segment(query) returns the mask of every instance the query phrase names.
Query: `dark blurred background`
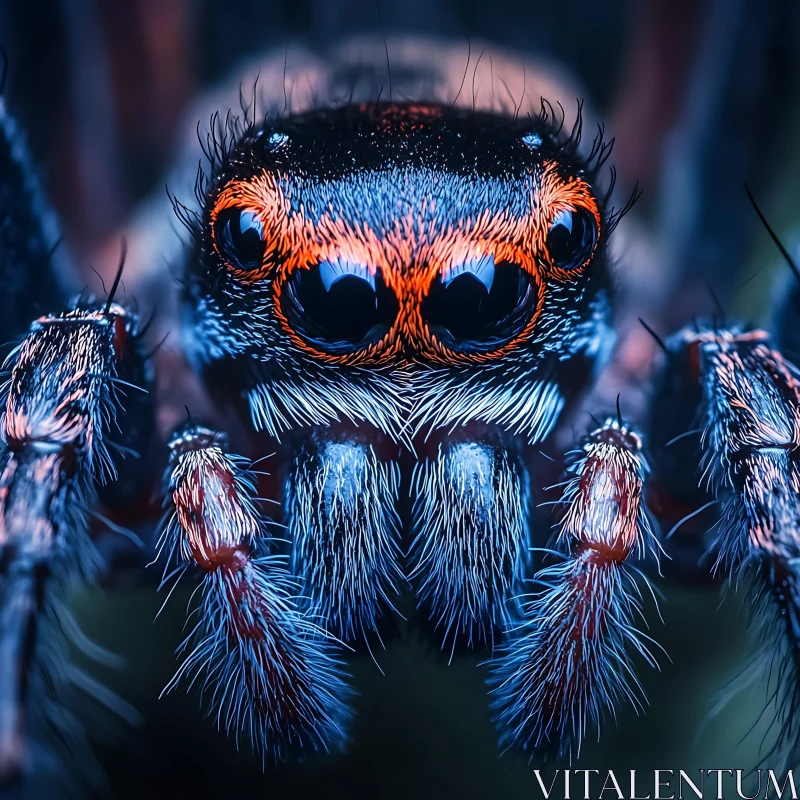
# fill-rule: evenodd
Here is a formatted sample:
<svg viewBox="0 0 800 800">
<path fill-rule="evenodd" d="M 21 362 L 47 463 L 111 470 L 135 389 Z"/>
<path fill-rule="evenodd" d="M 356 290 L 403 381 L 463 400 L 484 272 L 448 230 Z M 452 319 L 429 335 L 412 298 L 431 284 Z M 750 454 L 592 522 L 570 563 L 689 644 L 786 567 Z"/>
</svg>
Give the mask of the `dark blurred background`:
<svg viewBox="0 0 800 800">
<path fill-rule="evenodd" d="M 118 239 L 138 204 L 152 193 L 163 193 L 164 174 L 182 146 L 186 113 L 211 85 L 235 81 L 239 65 L 269 50 L 289 53 L 299 42 L 324 59 L 331 49 L 355 34 L 438 37 L 463 49 L 464 66 L 473 42 L 567 70 L 617 143 L 614 158 L 622 196 L 639 180 L 645 193 L 621 232 L 622 344 L 618 358 L 623 372 L 636 374 L 650 357 L 651 344 L 630 321 L 643 314 L 662 332 L 711 307 L 709 284 L 729 312 L 765 321 L 786 272 L 747 201 L 741 184 L 748 183 L 774 226 L 792 247 L 800 236 L 800 5 L 794 0 L 577 0 L 570 2 L 495 0 L 309 0 L 213 2 L 209 0 L 0 0 L 0 41 L 10 57 L 9 105 L 23 123 L 78 264 L 96 263 Z M 498 758 L 477 656 L 451 664 L 413 640 L 391 644 L 382 660 L 384 679 L 369 661 L 355 665 L 361 693 L 352 749 L 345 757 L 262 776 L 259 766 L 204 722 L 194 697 L 156 698 L 174 669 L 173 647 L 181 639 L 182 602 L 153 624 L 161 599 L 148 587 L 89 592 L 75 599 L 86 633 L 127 659 L 127 669 L 101 676 L 144 714 L 143 726 L 132 734 L 99 735 L 97 745 L 108 778 L 107 795 L 129 797 L 541 797 L 528 766 L 509 757 Z M 608 730 L 599 745 L 589 742 L 578 766 L 606 770 L 718 767 L 748 769 L 756 764 L 765 722 L 740 743 L 764 705 L 762 694 L 740 696 L 705 727 L 702 721 L 744 653 L 744 621 L 735 601 L 728 598 L 719 610 L 719 586 L 688 584 L 665 589 L 664 625 L 653 615 L 654 634 L 670 654 L 660 673 L 643 673 L 652 707 L 646 718 L 621 710 L 618 730 Z"/>
</svg>

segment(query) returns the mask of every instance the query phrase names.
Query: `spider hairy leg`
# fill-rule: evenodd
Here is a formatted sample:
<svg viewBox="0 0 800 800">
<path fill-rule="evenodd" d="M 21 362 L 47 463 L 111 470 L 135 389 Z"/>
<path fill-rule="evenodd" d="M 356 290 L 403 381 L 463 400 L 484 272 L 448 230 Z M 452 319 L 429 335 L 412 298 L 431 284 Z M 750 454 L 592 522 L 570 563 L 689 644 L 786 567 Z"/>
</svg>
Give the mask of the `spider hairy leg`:
<svg viewBox="0 0 800 800">
<path fill-rule="evenodd" d="M 173 509 L 160 547 L 181 565 L 198 567 L 203 573 L 196 626 L 182 646 L 186 658 L 165 691 L 173 688 L 184 678 L 201 681 L 202 688 L 211 694 L 211 708 L 220 727 L 238 737 L 244 733 L 260 757 L 281 762 L 309 751 L 334 749 L 344 745 L 350 714 L 348 700 L 350 693 L 336 642 L 297 606 L 298 582 L 288 570 L 286 556 L 270 554 L 266 520 L 258 509 L 252 474 L 245 469 L 241 459 L 227 453 L 222 438 L 206 428 L 191 424 L 175 433 L 170 444 L 171 463 L 166 474 L 168 501 Z"/>
<path fill-rule="evenodd" d="M 337 436 L 334 428 L 314 432 L 302 442 L 295 457 L 287 487 L 288 534 L 292 545 L 292 571 L 303 580 L 304 605 L 333 636 L 352 644 L 366 642 L 370 632 L 380 637 L 380 624 L 386 612 L 394 611 L 398 593 L 406 581 L 401 569 L 400 520 L 397 509 L 400 483 L 399 467 L 391 457 L 385 457 L 381 448 L 352 431 Z"/>
<path fill-rule="evenodd" d="M 652 667 L 658 666 L 649 648 L 651 640 L 636 626 L 641 613 L 641 583 L 645 580 L 634 563 L 649 552 L 657 559 L 659 548 L 650 523 L 644 496 L 647 468 L 639 435 L 611 419 L 587 436 L 566 472 L 562 500 L 564 511 L 558 527 L 555 546 L 562 560 L 539 571 L 534 580 L 543 587 L 523 602 L 523 614 L 492 661 L 490 683 L 502 748 L 516 748 L 531 757 L 538 752 L 551 753 L 560 758 L 576 758 L 589 728 L 599 729 L 604 718 L 614 716 L 619 703 L 627 701 L 640 711 L 645 703 L 644 693 L 634 671 L 634 657 L 637 653 Z"/>
<path fill-rule="evenodd" d="M 61 314 L 42 317 L 33 323 L 28 334 L 5 362 L 11 376 L 5 387 L 5 412 L 2 419 L 3 469 L 0 479 L 0 739 L 0 779 L 11 780 L 32 766 L 28 739 L 42 736 L 48 727 L 84 759 L 89 757 L 76 720 L 69 711 L 74 690 L 78 688 L 104 702 L 113 701 L 112 696 L 69 662 L 69 645 L 80 647 L 84 640 L 64 605 L 65 593 L 74 581 L 93 582 L 103 566 L 89 535 L 89 512 L 98 486 L 114 480 L 118 472 L 112 455 L 115 433 L 127 441 L 122 394 L 132 386 L 126 380 L 130 366 L 143 375 L 136 316 L 110 301 L 107 305 L 81 304 Z"/>
<path fill-rule="evenodd" d="M 800 452 L 800 387 L 797 370 L 774 349 L 765 331 L 704 329 L 681 332 L 685 347 L 694 351 L 702 393 L 701 414 L 703 432 L 702 477 L 719 503 L 716 569 L 729 573 L 733 582 L 748 585 L 751 592 L 752 626 L 761 643 L 749 669 L 741 676 L 740 683 L 770 675 L 777 729 L 776 752 L 794 767 L 800 754 L 800 595 L 800 467 L 796 458 Z"/>
<path fill-rule="evenodd" d="M 480 642 L 494 645 L 495 633 L 502 632 L 509 621 L 513 596 L 530 561 L 529 476 L 515 441 L 506 442 L 495 432 L 487 430 L 484 436 L 460 441 L 453 435 L 439 445 L 436 456 L 418 463 L 412 478 L 414 540 L 411 549 L 411 578 L 416 579 L 419 602 L 435 626 L 442 631 L 442 646 L 454 648 L 459 640 L 464 640 L 468 646 Z"/>
</svg>

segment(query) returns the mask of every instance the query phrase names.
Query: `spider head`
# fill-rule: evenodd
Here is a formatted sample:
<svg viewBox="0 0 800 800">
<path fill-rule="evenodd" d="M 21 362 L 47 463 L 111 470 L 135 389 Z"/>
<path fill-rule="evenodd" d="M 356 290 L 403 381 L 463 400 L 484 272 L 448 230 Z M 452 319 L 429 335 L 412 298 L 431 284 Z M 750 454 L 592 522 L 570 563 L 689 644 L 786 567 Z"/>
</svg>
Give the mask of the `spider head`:
<svg viewBox="0 0 800 800">
<path fill-rule="evenodd" d="M 565 139 L 543 119 L 517 119 L 432 105 L 375 104 L 312 112 L 244 133 L 221 161 L 206 196 L 198 247 L 185 276 L 190 350 L 201 365 L 236 364 L 256 422 L 275 432 L 298 423 L 320 423 L 342 416 L 371 422 L 397 438 L 467 418 L 463 402 L 454 404 L 452 420 L 436 418 L 444 395 L 470 396 L 479 418 L 508 414 L 548 391 L 556 415 L 570 367 L 607 349 L 610 283 L 604 254 L 609 223 L 593 188 L 594 166 L 578 158 L 574 139 Z M 522 425 L 530 434 L 549 425 L 531 412 Z"/>
</svg>

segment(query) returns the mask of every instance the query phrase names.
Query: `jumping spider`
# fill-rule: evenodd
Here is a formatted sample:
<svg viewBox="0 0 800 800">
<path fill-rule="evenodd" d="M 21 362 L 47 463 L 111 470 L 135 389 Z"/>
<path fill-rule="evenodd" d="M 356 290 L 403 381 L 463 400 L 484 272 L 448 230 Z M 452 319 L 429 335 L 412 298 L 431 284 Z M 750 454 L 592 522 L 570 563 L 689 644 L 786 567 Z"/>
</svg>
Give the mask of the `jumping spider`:
<svg viewBox="0 0 800 800">
<path fill-rule="evenodd" d="M 641 601 L 662 555 L 658 519 L 716 525 L 710 550 L 725 573 L 752 583 L 778 681 L 780 744 L 788 760 L 797 760 L 797 696 L 800 395 L 796 370 L 778 353 L 766 332 L 699 322 L 666 339 L 650 417 L 629 425 L 617 409 L 602 417 L 568 456 L 562 482 L 544 474 L 536 454 L 609 357 L 614 339 L 608 241 L 620 217 L 597 186 L 610 149 L 600 134 L 588 153 L 580 149 L 581 123 L 566 132 L 548 103 L 533 117 L 466 110 L 445 104 L 378 101 L 255 120 L 215 121 L 193 207 L 173 203 L 192 235 L 179 279 L 184 352 L 218 406 L 233 406 L 252 429 L 248 450 L 275 451 L 272 483 L 250 461 L 233 454 L 222 431 L 192 416 L 159 445 L 150 368 L 138 311 L 118 298 L 120 275 L 106 298 L 64 301 L 47 213 L 14 120 L 0 103 L 0 252 L 3 340 L 19 341 L 7 359 L 0 510 L 0 775 L 7 781 L 31 769 L 34 734 L 43 719 L 70 742 L 72 735 L 64 698 L 76 685 L 103 694 L 66 660 L 67 640 L 81 640 L 60 600 L 72 581 L 94 581 L 102 569 L 89 522 L 131 507 L 152 488 L 152 464 L 163 461 L 166 516 L 156 548 L 168 581 L 187 572 L 200 578 L 195 617 L 173 685 L 197 682 L 223 728 L 249 742 L 266 762 L 339 748 L 347 740 L 351 695 L 346 658 L 395 634 L 408 595 L 449 658 L 462 647 L 481 648 L 487 653 L 491 700 L 503 748 L 574 758 L 587 731 L 603 725 L 621 702 L 645 702 L 633 668 L 635 654 L 656 665 L 655 645 L 641 629 Z M 556 484 L 557 534 L 537 521 L 537 501 L 545 484 Z"/>
</svg>

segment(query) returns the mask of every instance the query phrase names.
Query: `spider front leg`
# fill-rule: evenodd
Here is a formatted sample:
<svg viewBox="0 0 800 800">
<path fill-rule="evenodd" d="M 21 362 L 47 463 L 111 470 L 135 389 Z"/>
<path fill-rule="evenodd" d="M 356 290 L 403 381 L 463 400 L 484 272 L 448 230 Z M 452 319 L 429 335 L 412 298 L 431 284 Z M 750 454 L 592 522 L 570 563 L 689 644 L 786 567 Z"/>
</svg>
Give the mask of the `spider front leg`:
<svg viewBox="0 0 800 800">
<path fill-rule="evenodd" d="M 72 646 L 95 658 L 100 650 L 87 642 L 67 609 L 67 599 L 73 584 L 94 581 L 105 565 L 90 535 L 90 521 L 96 501 L 114 505 L 127 496 L 138 498 L 147 492 L 149 473 L 137 457 L 147 451 L 154 427 L 147 361 L 137 315 L 114 301 L 122 266 L 107 301 L 98 303 L 86 297 L 66 304 L 58 264 L 66 259 L 56 244 L 53 217 L 41 191 L 22 134 L 0 98 L 0 342 L 19 344 L 5 359 L 0 457 L 0 785 L 49 769 L 61 770 L 65 756 L 79 756 L 86 778 L 92 759 L 77 713 L 81 695 L 88 695 L 122 713 L 127 708 L 69 660 Z M 120 478 L 120 493 L 112 486 Z"/>
<path fill-rule="evenodd" d="M 275 553 L 264 516 L 259 510 L 253 479 L 240 458 L 227 454 L 224 438 L 201 426 L 191 424 L 175 434 L 170 443 L 171 461 L 167 474 L 168 503 L 172 509 L 160 546 L 184 573 L 190 564 L 202 572 L 198 621 L 182 648 L 188 655 L 166 690 L 174 688 L 181 679 L 199 680 L 220 726 L 237 737 L 244 732 L 259 755 L 280 762 L 308 751 L 336 749 L 345 741 L 350 712 L 348 687 L 336 641 L 299 607 L 300 586 L 287 567 L 287 557 Z"/>
<path fill-rule="evenodd" d="M 530 533 L 530 504 L 529 475 L 524 463 L 520 443 L 488 427 L 482 434 L 473 433 L 450 437 L 439 445 L 435 456 L 418 463 L 412 478 L 413 509 L 412 514 L 414 538 L 411 549 L 411 578 L 416 579 L 419 602 L 437 629 L 441 627 L 443 647 L 454 648 L 460 638 L 470 645 L 479 642 L 493 644 L 495 635 L 508 623 L 514 594 L 529 563 Z"/>
<path fill-rule="evenodd" d="M 2 420 L 3 466 L 0 485 L 0 781 L 16 777 L 31 765 L 30 737 L 36 740 L 49 727 L 73 747 L 85 747 L 67 701 L 77 687 L 105 702 L 112 696 L 69 662 L 69 643 L 80 645 L 82 636 L 64 636 L 78 630 L 65 605 L 66 594 L 73 581 L 93 582 L 103 565 L 89 534 L 89 514 L 99 488 L 115 480 L 118 473 L 113 452 L 131 453 L 132 438 L 122 400 L 123 392 L 145 390 L 133 381 L 145 374 L 136 317 L 110 301 L 104 304 L 85 303 L 58 315 L 45 316 L 33 323 L 29 333 L 9 357 L 10 378 L 6 387 L 5 412 Z M 132 430 L 142 431 L 140 418 Z"/>
<path fill-rule="evenodd" d="M 649 647 L 650 639 L 636 627 L 641 613 L 641 581 L 647 582 L 635 564 L 649 552 L 657 558 L 659 550 L 644 501 L 644 485 L 647 468 L 639 435 L 611 418 L 587 436 L 567 470 L 562 497 L 563 512 L 554 547 L 559 561 L 540 570 L 533 581 L 541 587 L 528 597 L 502 648 L 492 661 L 490 680 L 502 747 L 519 749 L 532 757 L 538 751 L 551 751 L 561 758 L 577 757 L 589 726 L 599 729 L 605 717 L 613 717 L 620 702 L 629 701 L 639 710 L 644 704 L 644 694 L 633 670 L 633 654 L 640 653 L 651 666 L 657 666 Z"/>
<path fill-rule="evenodd" d="M 800 754 L 800 726 L 796 720 L 800 706 L 800 504 L 800 384 L 797 371 L 774 349 L 766 332 L 735 328 L 722 329 L 700 325 L 682 330 L 667 341 L 665 373 L 689 386 L 699 387 L 693 436 L 702 474 L 694 479 L 705 485 L 717 510 L 714 570 L 724 571 L 734 584 L 747 584 L 751 591 L 752 624 L 762 644 L 744 680 L 769 675 L 776 706 L 777 750 L 790 768 L 797 765 Z"/>
<path fill-rule="evenodd" d="M 350 643 L 367 643 L 370 633 L 380 634 L 379 626 L 384 613 L 394 611 L 398 594 L 406 581 L 401 568 L 399 501 L 400 475 L 394 445 L 380 441 L 374 443 L 357 431 L 326 428 L 316 430 L 300 441 L 291 465 L 286 488 L 287 525 L 292 549 L 292 571 L 303 580 L 304 605 L 335 637 Z"/>
</svg>

